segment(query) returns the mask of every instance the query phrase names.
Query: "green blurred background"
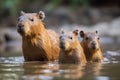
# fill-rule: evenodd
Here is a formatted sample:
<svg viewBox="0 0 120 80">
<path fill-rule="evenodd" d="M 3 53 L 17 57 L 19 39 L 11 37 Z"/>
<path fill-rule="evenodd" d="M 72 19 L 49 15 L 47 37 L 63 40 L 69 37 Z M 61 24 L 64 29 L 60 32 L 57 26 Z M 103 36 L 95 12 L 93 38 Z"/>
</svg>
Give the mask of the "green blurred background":
<svg viewBox="0 0 120 80">
<path fill-rule="evenodd" d="M 119 29 L 120 21 L 119 17 L 120 15 L 120 0 L 0 0 L 0 51 L 1 53 L 7 51 L 22 51 L 21 48 L 21 38 L 16 31 L 17 18 L 20 16 L 20 11 L 23 11 L 27 13 L 38 12 L 41 10 L 45 12 L 46 16 L 45 20 L 44 21 L 46 27 L 49 28 L 53 29 L 57 31 L 62 27 L 64 28 L 64 26 L 68 25 L 67 28 L 72 29 L 80 26 L 80 28 L 81 29 L 85 29 L 79 25 L 84 25 L 86 27 L 85 30 L 88 31 L 92 31 L 96 29 L 98 29 L 99 33 L 106 38 L 102 40 L 101 43 L 115 43 L 118 45 L 117 48 L 114 46 L 108 45 L 112 48 L 108 48 L 111 50 L 117 50 L 119 49 L 118 44 L 120 41 L 119 35 L 120 33 Z M 72 25 L 78 25 L 78 26 L 73 27 Z M 104 47 L 103 46 L 103 50 L 106 51 Z"/>
<path fill-rule="evenodd" d="M 17 18 L 19 15 L 21 10 L 25 11 L 26 12 L 39 12 L 37 11 L 41 10 L 45 11 L 47 16 L 46 19 L 49 21 L 45 20 L 47 23 L 45 24 L 52 25 L 63 24 L 64 22 L 67 23 L 71 24 L 75 23 L 80 24 L 93 24 L 102 20 L 105 21 L 107 21 L 119 16 L 120 16 L 120 9 L 119 11 L 120 5 L 120 0 L 1 0 L 0 3 L 0 25 L 10 26 L 15 26 L 16 24 Z M 97 19 L 92 19 L 96 17 L 100 17 Z M 52 19 L 52 21 L 50 20 L 48 19 Z M 62 20 L 60 19 L 63 18 Z M 101 17 L 103 18 L 100 18 Z M 1 27 L 3 26 L 0 26 Z"/>
</svg>

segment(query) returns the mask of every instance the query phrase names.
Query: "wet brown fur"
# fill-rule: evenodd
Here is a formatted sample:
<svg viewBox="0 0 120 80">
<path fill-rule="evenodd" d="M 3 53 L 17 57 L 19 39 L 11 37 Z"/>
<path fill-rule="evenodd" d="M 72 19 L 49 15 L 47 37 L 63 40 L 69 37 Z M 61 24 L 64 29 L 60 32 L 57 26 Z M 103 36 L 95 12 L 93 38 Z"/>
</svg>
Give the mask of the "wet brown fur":
<svg viewBox="0 0 120 80">
<path fill-rule="evenodd" d="M 34 25 L 33 23 L 30 27 L 29 25 L 30 29 L 27 33 L 26 32 L 23 36 L 22 34 L 22 42 L 23 54 L 26 62 L 27 61 L 53 61 L 58 59 L 59 51 L 59 45 L 58 47 L 59 40 L 59 36 L 55 31 L 51 30 L 46 30 L 42 21 L 43 20 L 36 20 L 36 24 Z M 33 13 L 28 13 L 32 15 Z M 32 16 L 36 17 L 38 16 L 34 16 L 34 15 Z M 28 16 L 26 17 L 31 17 L 29 16 Z M 24 27 L 26 27 L 25 25 Z M 19 22 L 18 23 L 19 25 Z"/>
<path fill-rule="evenodd" d="M 88 32 L 89 33 L 84 33 L 84 36 L 82 41 L 81 42 L 82 47 L 83 47 L 86 58 L 88 62 L 102 62 L 104 58 L 103 59 L 103 54 L 100 47 L 100 42 L 97 38 L 96 40 L 98 44 L 98 49 L 94 50 L 90 48 L 88 48 L 88 44 L 90 43 L 86 42 L 85 37 L 86 36 L 89 34 L 94 34 L 92 35 L 96 36 L 96 33 Z"/>
<path fill-rule="evenodd" d="M 86 59 L 84 54 L 83 51 L 83 50 L 80 44 L 79 43 L 77 36 L 72 37 L 74 38 L 74 41 L 75 42 L 71 43 L 68 41 L 67 40 L 66 38 L 65 41 L 66 41 L 69 43 L 70 43 L 69 49 L 68 50 L 60 49 L 59 59 L 59 63 L 86 63 Z M 70 34 L 70 33 L 65 34 L 68 36 L 72 36 L 68 34 Z M 61 42 L 61 38 L 60 41 Z M 61 36 L 62 38 L 62 35 Z M 61 44 L 62 43 L 60 43 L 60 44 Z"/>
</svg>

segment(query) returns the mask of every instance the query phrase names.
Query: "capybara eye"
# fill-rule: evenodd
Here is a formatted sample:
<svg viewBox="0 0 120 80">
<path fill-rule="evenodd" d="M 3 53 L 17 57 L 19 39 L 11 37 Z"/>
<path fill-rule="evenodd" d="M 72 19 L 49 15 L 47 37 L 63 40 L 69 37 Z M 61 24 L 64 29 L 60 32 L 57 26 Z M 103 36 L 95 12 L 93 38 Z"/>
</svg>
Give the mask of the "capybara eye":
<svg viewBox="0 0 120 80">
<path fill-rule="evenodd" d="M 88 38 L 90 37 L 86 37 L 86 40 L 90 39 Z"/>
<path fill-rule="evenodd" d="M 33 22 L 34 20 L 35 19 L 31 19 L 29 20 Z"/>
<path fill-rule="evenodd" d="M 72 39 L 74 38 L 70 37 L 68 38 Z"/>
</svg>

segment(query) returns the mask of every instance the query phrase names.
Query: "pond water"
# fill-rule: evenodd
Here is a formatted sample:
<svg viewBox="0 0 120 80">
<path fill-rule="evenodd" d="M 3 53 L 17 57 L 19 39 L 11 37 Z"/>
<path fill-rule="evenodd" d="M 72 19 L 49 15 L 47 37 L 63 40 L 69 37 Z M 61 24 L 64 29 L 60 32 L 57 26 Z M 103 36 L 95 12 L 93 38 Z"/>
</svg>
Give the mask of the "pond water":
<svg viewBox="0 0 120 80">
<path fill-rule="evenodd" d="M 104 63 L 89 63 L 85 65 L 79 64 L 59 64 L 56 62 L 24 62 L 23 56 L 19 56 L 14 54 L 15 53 L 9 53 L 9 55 L 15 55 L 14 57 L 6 56 L 4 53 L 4 55 L 0 57 L 0 80 L 120 80 L 120 54 L 118 50 L 118 52 L 108 51 L 107 50 L 107 55 L 105 59 Z M 7 52 L 6 54 L 8 54 Z"/>
<path fill-rule="evenodd" d="M 81 64 L 59 64 L 56 62 L 24 62 L 24 59 L 22 55 L 22 52 L 18 53 L 19 52 L 10 52 L 12 51 L 16 51 L 18 47 L 19 49 L 21 46 L 13 47 L 9 46 L 3 50 L 6 50 L 2 52 L 0 52 L 0 80 L 120 80 L 120 46 L 119 48 L 120 43 L 115 43 L 115 41 L 111 41 L 107 40 L 107 41 L 103 39 L 101 42 L 103 43 L 104 42 L 109 44 L 102 44 L 101 46 L 102 50 L 104 53 L 105 58 L 103 63 L 88 63 L 83 65 Z M 113 51 L 108 51 L 108 50 L 112 50 Z"/>
</svg>

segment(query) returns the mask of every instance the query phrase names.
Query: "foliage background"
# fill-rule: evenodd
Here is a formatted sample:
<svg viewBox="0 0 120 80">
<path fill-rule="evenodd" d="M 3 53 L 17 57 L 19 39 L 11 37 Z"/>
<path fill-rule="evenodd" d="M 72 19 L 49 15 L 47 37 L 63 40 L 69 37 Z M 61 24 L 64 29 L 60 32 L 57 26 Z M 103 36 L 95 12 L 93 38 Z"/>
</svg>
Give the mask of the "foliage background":
<svg viewBox="0 0 120 80">
<path fill-rule="evenodd" d="M 63 20 L 60 20 L 61 18 L 57 16 L 65 15 L 63 16 L 68 18 L 64 20 L 71 24 L 75 24 L 73 23 L 80 24 L 93 24 L 97 22 L 102 21 L 100 20 L 93 22 L 89 22 L 91 21 L 87 19 L 90 18 L 94 16 L 97 17 L 96 15 L 99 14 L 102 16 L 106 14 L 108 17 L 108 15 L 113 18 L 120 16 L 120 10 L 119 12 L 120 4 L 120 0 L 1 0 L 0 3 L 0 23 L 1 25 L 10 26 L 15 26 L 17 22 L 17 18 L 19 15 L 21 10 L 25 11 L 26 12 L 37 12 L 41 10 L 45 11 L 47 16 L 50 19 L 45 20 L 46 24 L 51 25 L 63 24 L 65 22 L 59 23 Z M 93 8 L 99 13 L 92 13 L 95 15 L 90 15 L 91 11 Z M 63 12 L 63 14 L 62 14 L 56 13 L 60 11 L 60 10 L 58 9 L 61 8 Z M 56 19 L 57 20 L 59 21 L 53 24 L 51 21 L 52 19 L 53 23 Z M 56 14 L 60 14 L 56 16 L 54 17 L 55 12 Z M 71 17 L 71 15 L 75 16 L 75 18 L 73 17 Z M 86 21 L 83 22 L 84 18 Z M 78 17 L 79 16 L 78 20 L 76 17 Z M 92 12 L 94 12 L 93 10 Z M 82 17 L 82 21 L 81 19 Z M 72 14 L 69 14 L 70 13 Z M 103 20 L 104 22 L 104 19 Z"/>
</svg>

